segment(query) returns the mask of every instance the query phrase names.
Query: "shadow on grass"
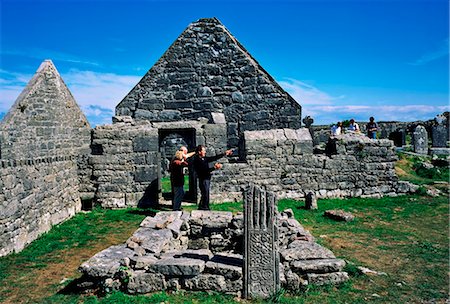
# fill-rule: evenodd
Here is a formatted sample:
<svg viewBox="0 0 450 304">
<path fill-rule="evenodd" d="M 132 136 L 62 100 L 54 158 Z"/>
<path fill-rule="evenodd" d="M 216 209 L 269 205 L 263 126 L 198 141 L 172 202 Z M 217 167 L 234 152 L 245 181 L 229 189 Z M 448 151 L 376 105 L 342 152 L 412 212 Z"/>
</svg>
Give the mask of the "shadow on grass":
<svg viewBox="0 0 450 304">
<path fill-rule="evenodd" d="M 153 209 L 132 209 L 127 211 L 127 213 L 132 214 L 138 215 L 151 216 L 155 216 L 157 212 L 161 211 L 164 209 L 159 210 L 155 209 L 151 208 Z"/>
</svg>

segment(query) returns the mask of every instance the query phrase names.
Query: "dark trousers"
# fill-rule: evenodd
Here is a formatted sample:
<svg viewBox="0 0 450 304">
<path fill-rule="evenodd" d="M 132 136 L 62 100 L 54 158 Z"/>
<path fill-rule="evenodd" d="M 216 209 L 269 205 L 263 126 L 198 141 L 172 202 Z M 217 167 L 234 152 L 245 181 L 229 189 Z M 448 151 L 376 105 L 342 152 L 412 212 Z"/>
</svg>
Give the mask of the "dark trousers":
<svg viewBox="0 0 450 304">
<path fill-rule="evenodd" d="M 173 209 L 175 211 L 181 210 L 181 206 L 182 200 L 184 196 L 184 191 L 183 186 L 178 186 L 180 187 L 173 187 Z"/>
<path fill-rule="evenodd" d="M 199 206 L 199 210 L 210 210 L 209 204 L 210 186 L 210 180 L 208 179 L 199 179 L 199 186 L 201 194 L 201 198 Z"/>
</svg>

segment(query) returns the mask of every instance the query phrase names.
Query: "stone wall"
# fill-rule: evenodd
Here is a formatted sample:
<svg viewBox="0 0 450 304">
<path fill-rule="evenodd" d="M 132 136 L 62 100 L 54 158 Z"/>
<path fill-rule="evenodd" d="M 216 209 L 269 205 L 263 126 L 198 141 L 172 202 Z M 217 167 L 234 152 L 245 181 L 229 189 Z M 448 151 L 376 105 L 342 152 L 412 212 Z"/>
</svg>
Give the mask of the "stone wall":
<svg viewBox="0 0 450 304">
<path fill-rule="evenodd" d="M 0 256 L 13 252 L 21 251 L 27 244 L 34 240 L 42 233 L 50 230 L 51 226 L 59 223 L 72 216 L 81 209 L 81 205 L 78 190 L 77 167 L 76 157 L 71 156 L 54 157 L 14 160 L 2 160 L 0 170 L 0 232 Z"/>
<path fill-rule="evenodd" d="M 89 172 L 80 178 L 78 174 L 78 166 L 90 151 L 90 128 L 89 124 L 51 61 L 46 60 L 41 65 L 26 87 L 19 96 L 0 124 L 0 232 L 0 256 L 19 250 L 58 223 L 72 216 L 81 209 L 79 190 L 79 179 L 90 179 Z"/>
<path fill-rule="evenodd" d="M 292 130 L 288 129 L 253 131 L 245 132 L 246 163 L 225 163 L 222 170 L 214 172 L 212 183 L 212 197 L 214 201 L 233 200 L 241 200 L 240 190 L 243 185 L 247 185 L 250 181 L 260 185 L 265 185 L 268 190 L 276 192 L 281 198 L 302 198 L 310 191 L 315 193 L 318 198 L 335 197 L 378 197 L 384 195 L 395 195 L 400 192 L 405 192 L 409 190 L 408 186 L 403 182 L 399 182 L 394 169 L 397 158 L 392 141 L 388 140 L 371 140 L 362 135 L 352 134 L 347 134 L 337 137 L 335 141 L 335 154 L 330 156 L 323 154 L 313 154 L 312 140 L 307 129 Z"/>
<path fill-rule="evenodd" d="M 185 30 L 140 81 L 116 107 L 116 115 L 128 115 L 138 120 L 147 120 L 152 122 L 190 120 L 205 116 L 211 124 L 213 120 L 212 112 L 222 112 L 226 118 L 229 146 L 237 146 L 242 131 L 278 128 L 300 128 L 301 106 L 285 91 L 275 81 L 216 18 L 202 19 L 189 25 Z"/>
<path fill-rule="evenodd" d="M 150 124 L 138 125 L 120 123 L 113 125 L 98 126 L 93 130 L 92 149 L 88 162 L 92 169 L 92 175 L 91 180 L 95 190 L 95 199 L 102 207 L 113 208 L 119 208 L 129 206 L 139 206 L 151 205 L 156 201 L 159 187 L 160 173 L 160 155 L 158 151 L 158 129 L 153 128 Z"/>
</svg>

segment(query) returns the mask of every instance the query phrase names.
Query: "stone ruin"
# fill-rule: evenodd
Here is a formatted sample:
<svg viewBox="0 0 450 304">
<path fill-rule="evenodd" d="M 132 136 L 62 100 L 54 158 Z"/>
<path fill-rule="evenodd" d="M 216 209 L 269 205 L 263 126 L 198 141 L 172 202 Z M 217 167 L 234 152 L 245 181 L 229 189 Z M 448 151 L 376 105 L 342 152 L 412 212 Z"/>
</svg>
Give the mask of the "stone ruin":
<svg viewBox="0 0 450 304">
<path fill-rule="evenodd" d="M 162 193 L 161 178 L 167 173 L 164 169 L 175 145 L 183 143 L 192 151 L 197 144 L 207 145 L 209 154 L 213 155 L 229 148 L 237 148 L 236 155 L 223 160 L 223 169 L 213 173 L 211 193 L 212 201 L 242 200 L 242 190 L 251 181 L 277 194 L 279 198 L 302 199 L 311 192 L 317 198 L 340 197 L 377 197 L 405 193 L 414 190 L 409 183 L 398 181 L 394 168 L 397 159 L 393 142 L 387 139 L 370 140 L 364 136 L 343 135 L 335 139 L 330 153 L 314 151 L 314 144 L 309 129 L 301 127 L 301 106 L 288 94 L 273 79 L 216 18 L 199 20 L 189 25 L 159 60 L 117 106 L 113 124 L 91 128 L 51 61 L 43 63 L 0 124 L 0 231 L 0 256 L 19 251 L 52 226 L 76 214 L 88 200 L 106 208 L 140 207 L 157 206 L 167 193 Z M 189 188 L 183 200 L 196 203 L 198 199 L 198 190 L 195 172 L 189 168 Z"/>
<path fill-rule="evenodd" d="M 168 290 L 216 291 L 241 296 L 243 291 L 244 298 L 266 298 L 273 294 L 281 287 L 293 292 L 309 284 L 321 285 L 345 282 L 349 276 L 343 270 L 346 261 L 336 258 L 331 251 L 314 242 L 314 238 L 293 216 L 292 209 L 277 213 L 275 195 L 252 185 L 246 194 L 244 214 L 218 211 L 164 211 L 144 219 L 140 226 L 124 244 L 112 246 L 98 253 L 82 264 L 79 268 L 83 275 L 78 284 L 88 289 L 100 288 L 108 291 L 121 290 L 131 294 Z"/>
</svg>

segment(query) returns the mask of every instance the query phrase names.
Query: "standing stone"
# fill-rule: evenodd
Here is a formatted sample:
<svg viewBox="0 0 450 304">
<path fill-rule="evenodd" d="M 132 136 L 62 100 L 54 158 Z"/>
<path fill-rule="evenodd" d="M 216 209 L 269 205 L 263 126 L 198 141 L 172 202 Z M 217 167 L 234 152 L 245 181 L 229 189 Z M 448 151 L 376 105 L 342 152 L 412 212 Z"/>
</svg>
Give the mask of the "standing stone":
<svg viewBox="0 0 450 304">
<path fill-rule="evenodd" d="M 244 236 L 245 240 L 244 265 L 243 271 L 244 275 L 244 298 L 266 298 L 277 291 L 279 287 L 279 263 L 278 242 L 277 244 L 278 235 L 275 212 L 276 210 L 276 195 L 253 185 L 252 184 L 244 195 L 245 199 L 244 220 Z"/>
<path fill-rule="evenodd" d="M 427 132 L 424 126 L 420 125 L 418 125 L 413 133 L 413 148 L 415 153 L 422 154 L 428 154 L 428 137 Z"/>
<path fill-rule="evenodd" d="M 306 196 L 305 201 L 305 209 L 310 210 L 314 210 L 318 209 L 317 200 L 317 199 L 314 193 L 313 192 L 309 192 Z"/>
<path fill-rule="evenodd" d="M 431 131 L 432 143 L 432 147 L 447 147 L 447 143 L 449 136 L 449 132 L 448 128 L 444 125 L 436 125 L 432 127 Z"/>
</svg>

